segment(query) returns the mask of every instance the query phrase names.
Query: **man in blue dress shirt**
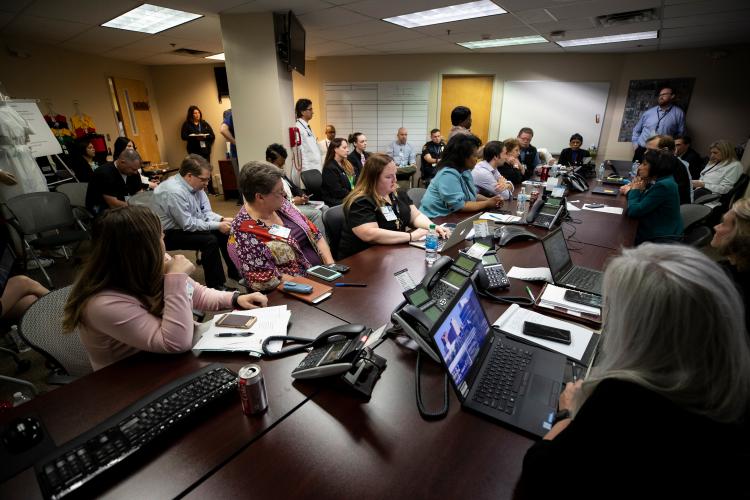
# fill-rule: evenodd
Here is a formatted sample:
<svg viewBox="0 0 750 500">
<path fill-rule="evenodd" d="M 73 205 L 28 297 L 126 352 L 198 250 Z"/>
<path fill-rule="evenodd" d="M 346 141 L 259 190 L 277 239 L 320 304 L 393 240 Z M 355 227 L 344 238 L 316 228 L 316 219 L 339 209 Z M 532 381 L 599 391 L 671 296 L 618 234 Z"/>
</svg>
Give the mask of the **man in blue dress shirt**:
<svg viewBox="0 0 750 500">
<path fill-rule="evenodd" d="M 397 140 L 392 142 L 387 149 L 387 154 L 392 157 L 397 167 L 397 180 L 402 181 L 398 184 L 403 188 L 410 188 L 411 178 L 416 171 L 416 154 L 415 150 L 407 141 L 408 135 L 407 128 L 400 127 L 397 133 Z"/>
<path fill-rule="evenodd" d="M 646 148 L 646 143 L 648 139 L 656 135 L 667 135 L 674 137 L 685 133 L 685 117 L 682 109 L 672 103 L 676 97 L 673 88 L 665 87 L 658 92 L 658 105 L 644 111 L 633 130 L 631 142 L 634 150 L 633 161 L 641 161 Z"/>
</svg>

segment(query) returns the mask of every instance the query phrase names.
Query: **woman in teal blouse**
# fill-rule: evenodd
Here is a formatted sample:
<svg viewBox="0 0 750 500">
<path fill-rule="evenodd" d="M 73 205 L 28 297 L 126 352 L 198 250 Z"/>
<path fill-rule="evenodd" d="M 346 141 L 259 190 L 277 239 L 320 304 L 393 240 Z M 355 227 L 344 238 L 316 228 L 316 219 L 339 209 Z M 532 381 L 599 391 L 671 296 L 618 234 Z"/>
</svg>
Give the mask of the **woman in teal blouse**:
<svg viewBox="0 0 750 500">
<path fill-rule="evenodd" d="M 503 201 L 499 195 L 489 198 L 477 194 L 471 171 L 477 163 L 477 151 L 482 142 L 475 136 L 470 134 L 456 134 L 450 140 L 444 149 L 442 157 L 438 165 L 437 173 L 431 182 L 421 202 L 420 211 L 428 217 L 435 217 L 444 216 L 454 212 L 473 212 L 502 207 Z"/>
<path fill-rule="evenodd" d="M 661 242 L 671 242 L 680 241 L 683 234 L 683 225 L 680 210 L 680 199 L 677 185 L 671 173 L 670 163 L 671 158 L 664 154 L 657 151 L 648 151 L 644 156 L 643 161 L 638 170 L 638 175 L 632 183 L 621 187 L 621 192 L 627 195 L 628 205 L 626 212 L 628 216 L 640 220 L 635 241 L 636 245 L 646 241 Z"/>
</svg>

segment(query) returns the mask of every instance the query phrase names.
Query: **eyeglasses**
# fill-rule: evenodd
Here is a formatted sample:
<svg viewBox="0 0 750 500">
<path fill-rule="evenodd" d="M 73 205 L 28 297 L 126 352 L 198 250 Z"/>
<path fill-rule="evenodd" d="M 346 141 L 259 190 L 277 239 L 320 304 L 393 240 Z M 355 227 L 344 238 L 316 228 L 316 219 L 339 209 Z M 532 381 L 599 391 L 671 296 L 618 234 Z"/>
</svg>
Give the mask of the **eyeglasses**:
<svg viewBox="0 0 750 500">
<path fill-rule="evenodd" d="M 211 176 L 207 177 L 193 176 L 198 179 L 202 182 L 204 183 L 208 183 L 210 181 L 210 177 Z"/>
<path fill-rule="evenodd" d="M 272 191 L 267 195 L 271 196 L 270 195 L 280 196 L 286 198 L 287 196 L 285 191 L 283 190 L 279 191 Z"/>
</svg>

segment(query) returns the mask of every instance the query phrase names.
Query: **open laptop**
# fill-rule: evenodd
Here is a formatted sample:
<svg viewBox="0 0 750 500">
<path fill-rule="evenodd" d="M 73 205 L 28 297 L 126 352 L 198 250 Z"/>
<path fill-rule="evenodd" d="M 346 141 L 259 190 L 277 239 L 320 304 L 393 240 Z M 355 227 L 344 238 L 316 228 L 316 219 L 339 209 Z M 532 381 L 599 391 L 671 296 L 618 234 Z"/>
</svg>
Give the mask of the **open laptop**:
<svg viewBox="0 0 750 500">
<path fill-rule="evenodd" d="M 453 301 L 430 331 L 431 336 L 463 407 L 479 413 L 493 420 L 510 425 L 537 436 L 543 436 L 551 428 L 561 392 L 566 360 L 564 355 L 526 344 L 507 339 L 505 335 L 493 330 L 480 303 L 472 280 L 467 280 Z"/>
<path fill-rule="evenodd" d="M 447 250 L 461 242 L 464 241 L 473 228 L 473 221 L 481 215 L 481 212 L 478 213 L 459 222 L 453 230 L 448 239 L 439 239 L 437 252 L 442 252 Z M 410 242 L 410 245 L 413 246 L 424 249 L 424 240 Z"/>
<path fill-rule="evenodd" d="M 575 265 L 572 262 L 562 230 L 558 228 L 541 240 L 555 286 L 556 285 L 601 295 L 603 272 Z"/>
</svg>

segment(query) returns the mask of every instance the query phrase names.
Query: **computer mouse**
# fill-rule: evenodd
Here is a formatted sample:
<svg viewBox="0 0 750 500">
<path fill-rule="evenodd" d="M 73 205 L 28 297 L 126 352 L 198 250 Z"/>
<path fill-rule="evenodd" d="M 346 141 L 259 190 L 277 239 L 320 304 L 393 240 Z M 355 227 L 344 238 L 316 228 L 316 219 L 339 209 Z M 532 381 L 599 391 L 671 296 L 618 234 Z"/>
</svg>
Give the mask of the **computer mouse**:
<svg viewBox="0 0 750 500">
<path fill-rule="evenodd" d="M 518 240 L 529 240 L 527 239 L 539 240 L 539 237 L 533 233 L 521 227 L 505 225 L 500 228 L 495 230 L 495 238 L 498 238 L 498 246 L 504 246 L 513 241 Z"/>
<path fill-rule="evenodd" d="M 7 449 L 13 453 L 21 453 L 30 449 L 42 441 L 43 437 L 43 431 L 41 422 L 37 419 L 33 417 L 25 417 L 15 419 L 9 423 L 8 427 L 4 431 L 1 439 L 2 443 Z"/>
</svg>

